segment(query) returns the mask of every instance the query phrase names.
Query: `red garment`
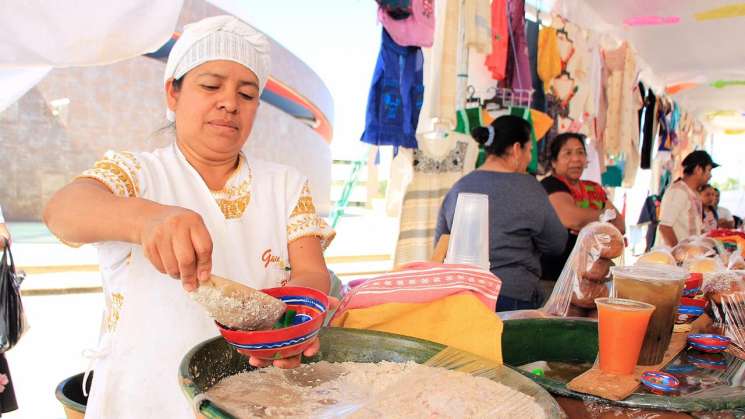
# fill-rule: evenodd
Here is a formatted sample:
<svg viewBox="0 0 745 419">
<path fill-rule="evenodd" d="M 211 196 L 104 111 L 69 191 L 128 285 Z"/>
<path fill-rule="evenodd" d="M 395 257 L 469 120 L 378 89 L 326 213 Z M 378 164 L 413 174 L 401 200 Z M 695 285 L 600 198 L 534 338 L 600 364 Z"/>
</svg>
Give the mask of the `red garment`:
<svg viewBox="0 0 745 419">
<path fill-rule="evenodd" d="M 492 75 L 492 79 L 501 80 L 505 78 L 508 55 L 509 28 L 507 12 L 507 0 L 493 0 L 491 6 L 492 47 L 492 52 L 486 58 L 485 63 Z"/>
<path fill-rule="evenodd" d="M 573 198 L 578 207 L 583 208 L 604 209 L 607 201 L 607 196 L 602 186 L 594 182 L 586 180 L 580 180 L 577 184 L 573 184 L 564 178 L 559 176 L 553 175 L 568 187 Z"/>
</svg>

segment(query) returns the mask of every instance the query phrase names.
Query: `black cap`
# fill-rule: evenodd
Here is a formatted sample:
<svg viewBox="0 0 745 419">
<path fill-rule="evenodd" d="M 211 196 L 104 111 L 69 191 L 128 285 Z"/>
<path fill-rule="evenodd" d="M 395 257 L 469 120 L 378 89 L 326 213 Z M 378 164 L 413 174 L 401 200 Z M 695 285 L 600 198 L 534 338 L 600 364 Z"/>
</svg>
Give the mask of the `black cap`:
<svg viewBox="0 0 745 419">
<path fill-rule="evenodd" d="M 710 165 L 714 168 L 721 166 L 714 162 L 711 157 L 706 151 L 702 150 L 697 150 L 692 152 L 686 156 L 682 163 L 683 167 L 688 168 L 692 168 L 698 166 L 705 167 Z"/>
</svg>

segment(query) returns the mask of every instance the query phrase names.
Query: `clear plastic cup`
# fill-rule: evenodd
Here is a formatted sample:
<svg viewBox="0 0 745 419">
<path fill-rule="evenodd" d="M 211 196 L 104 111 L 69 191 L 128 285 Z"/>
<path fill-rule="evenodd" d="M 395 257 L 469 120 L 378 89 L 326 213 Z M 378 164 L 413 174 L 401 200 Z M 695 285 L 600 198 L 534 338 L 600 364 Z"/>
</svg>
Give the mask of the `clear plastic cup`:
<svg viewBox="0 0 745 419">
<path fill-rule="evenodd" d="M 650 304 L 656 307 L 649 323 L 638 361 L 639 365 L 655 365 L 661 362 L 668 347 L 672 334 L 678 306 L 688 274 L 687 270 L 672 266 L 664 265 L 636 265 L 638 266 L 615 267 L 611 268 L 613 279 L 613 286 L 615 297 L 634 300 Z"/>
<path fill-rule="evenodd" d="M 599 357 L 599 368 L 604 372 L 623 375 L 630 375 L 636 367 L 650 318 L 655 309 L 653 305 L 633 300 L 613 298 L 599 298 L 595 300 L 598 311 Z"/>
<path fill-rule="evenodd" d="M 478 266 L 486 270 L 490 269 L 489 256 L 489 204 L 487 195 L 472 193 L 459 193 L 456 204 L 445 263 L 469 264 Z"/>
</svg>

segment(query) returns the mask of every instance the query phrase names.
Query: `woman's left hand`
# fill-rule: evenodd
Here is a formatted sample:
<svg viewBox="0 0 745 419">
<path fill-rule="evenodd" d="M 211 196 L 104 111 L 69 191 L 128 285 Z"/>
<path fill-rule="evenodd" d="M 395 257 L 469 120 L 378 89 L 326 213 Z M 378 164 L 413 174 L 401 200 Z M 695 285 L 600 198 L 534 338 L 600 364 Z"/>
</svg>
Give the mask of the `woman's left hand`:
<svg viewBox="0 0 745 419">
<path fill-rule="evenodd" d="M 301 363 L 301 355 L 283 359 L 273 360 L 266 360 L 252 357 L 246 352 L 242 350 L 237 350 L 242 354 L 249 357 L 249 364 L 254 367 L 259 368 L 263 368 L 272 365 L 278 368 L 289 369 L 298 367 Z M 317 354 L 320 349 L 320 342 L 318 337 L 316 336 L 308 348 L 303 351 L 302 356 L 311 357 Z M 328 296 L 329 306 L 326 314 L 329 315 L 339 307 L 339 300 L 334 297 Z"/>
</svg>

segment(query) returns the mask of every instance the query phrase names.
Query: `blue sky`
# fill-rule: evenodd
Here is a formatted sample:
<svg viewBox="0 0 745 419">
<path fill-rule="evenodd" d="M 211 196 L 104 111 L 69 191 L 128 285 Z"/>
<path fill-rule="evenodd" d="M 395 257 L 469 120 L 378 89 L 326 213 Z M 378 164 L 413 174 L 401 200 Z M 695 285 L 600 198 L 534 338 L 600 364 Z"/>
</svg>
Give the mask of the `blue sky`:
<svg viewBox="0 0 745 419">
<path fill-rule="evenodd" d="M 310 66 L 323 80 L 333 96 L 335 109 L 334 128 L 334 138 L 332 144 L 332 154 L 335 159 L 359 159 L 366 148 L 358 141 L 363 129 L 366 104 L 372 74 L 379 50 L 381 28 L 376 17 L 377 4 L 372 0 L 320 0 L 316 1 L 300 0 L 245 0 L 246 7 L 249 11 L 250 22 L 271 36 Z"/>
</svg>

